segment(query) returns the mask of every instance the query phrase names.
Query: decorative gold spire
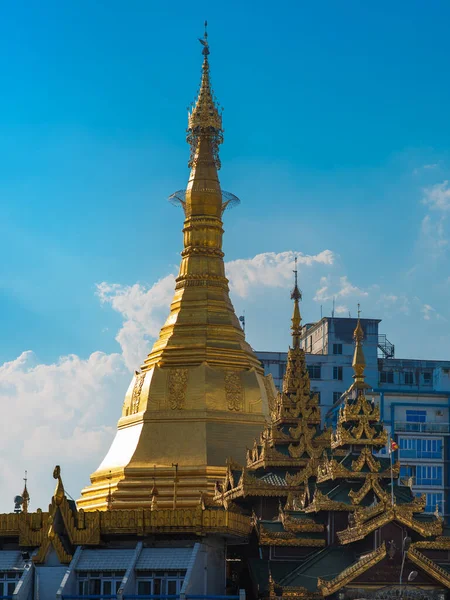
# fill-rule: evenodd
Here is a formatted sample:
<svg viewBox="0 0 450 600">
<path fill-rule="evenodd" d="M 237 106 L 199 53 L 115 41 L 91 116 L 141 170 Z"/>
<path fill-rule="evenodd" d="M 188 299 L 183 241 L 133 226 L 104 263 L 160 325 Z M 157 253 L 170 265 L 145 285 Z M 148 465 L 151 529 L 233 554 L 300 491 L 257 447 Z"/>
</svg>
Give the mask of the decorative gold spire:
<svg viewBox="0 0 450 600">
<path fill-rule="evenodd" d="M 210 77 L 208 55 L 210 54 L 207 30 L 207 23 L 205 20 L 205 29 L 204 38 L 199 40 L 203 47 L 202 53 L 204 57 L 202 68 L 202 78 L 199 93 L 191 111 L 188 115 L 188 121 L 187 140 L 191 147 L 191 157 L 189 163 L 189 167 L 194 166 L 196 159 L 196 153 L 198 148 L 200 137 L 207 137 L 211 142 L 211 147 L 215 164 L 219 170 L 221 165 L 218 154 L 218 147 L 223 141 L 222 117 L 216 104 L 211 86 Z"/>
<path fill-rule="evenodd" d="M 22 507 L 22 511 L 27 514 L 29 505 L 30 497 L 29 493 L 27 489 L 27 471 L 25 471 L 24 484 L 24 488 L 22 494 L 22 501 L 23 499 Z"/>
<path fill-rule="evenodd" d="M 211 89 L 209 70 L 209 44 L 206 32 L 201 41 L 203 49 L 202 80 L 198 97 L 189 116 L 187 139 L 191 147 L 189 182 L 186 188 L 172 195 L 171 200 L 184 208 L 183 246 L 181 262 L 169 315 L 150 353 L 133 379 L 125 398 L 116 436 L 110 450 L 98 469 L 91 477 L 92 484 L 82 492 L 78 505 L 85 510 L 104 510 L 114 500 L 113 510 L 150 505 L 149 489 L 155 463 L 159 485 L 158 506 L 166 508 L 197 506 L 198 492 L 210 493 L 218 476 L 224 473 L 229 444 L 233 445 L 235 458 L 244 460 L 247 446 L 263 427 L 268 411 L 268 401 L 275 396 L 274 384 L 265 378 L 262 366 L 248 343 L 230 300 L 222 247 L 223 227 L 222 212 L 239 201 L 236 197 L 221 190 L 218 175 L 219 166 L 218 149 L 223 140 L 222 119 Z M 171 464 L 179 464 L 176 475 Z"/>
<path fill-rule="evenodd" d="M 352 365 L 354 372 L 353 378 L 354 382 L 350 388 L 349 391 L 353 389 L 362 390 L 371 387 L 365 383 L 365 377 L 364 372 L 366 364 L 362 344 L 364 337 L 364 332 L 361 325 L 360 318 L 361 311 L 360 308 L 360 304 L 358 304 L 358 318 L 357 325 L 354 331 L 353 337 L 355 341 L 355 347 Z"/>
<path fill-rule="evenodd" d="M 299 301 L 303 298 L 301 292 L 298 287 L 297 257 L 295 257 L 295 267 L 294 271 L 295 277 L 295 283 L 293 291 L 292 289 L 291 297 L 294 301 L 294 307 L 292 319 L 292 324 L 291 328 L 293 341 L 293 348 L 295 349 L 299 348 L 300 344 L 301 326 L 301 317 L 299 305 Z"/>
</svg>

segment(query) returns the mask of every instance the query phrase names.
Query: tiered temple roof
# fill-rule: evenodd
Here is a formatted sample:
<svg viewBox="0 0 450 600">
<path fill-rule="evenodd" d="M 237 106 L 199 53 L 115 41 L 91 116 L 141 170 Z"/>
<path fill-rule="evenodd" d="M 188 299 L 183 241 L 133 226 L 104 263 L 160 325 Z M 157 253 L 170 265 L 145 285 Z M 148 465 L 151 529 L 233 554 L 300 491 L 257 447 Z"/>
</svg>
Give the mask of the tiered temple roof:
<svg viewBox="0 0 450 600">
<path fill-rule="evenodd" d="M 288 355 L 288 366 L 281 390 L 271 408 L 271 420 L 248 454 L 245 468 L 229 461 L 226 479 L 216 486 L 216 499 L 226 506 L 236 503 L 244 510 L 251 511 L 254 535 L 260 550 L 257 558 L 249 557 L 248 564 L 254 580 L 271 596 L 314 598 L 331 596 L 344 588 L 356 590 L 361 584 L 367 596 L 367 586 L 382 581 L 387 585 L 398 580 L 397 563 L 402 557 L 402 531 L 411 537 L 411 546 L 404 552 L 405 560 L 419 570 L 417 583 L 430 588 L 450 584 L 445 548 L 450 548 L 450 537 L 443 536 L 443 518 L 424 514 L 425 497 L 415 498 L 409 487 L 396 485 L 400 466 L 386 451 L 389 436 L 380 418 L 379 408 L 364 379 L 365 362 L 363 348 L 364 333 L 359 319 L 354 334 L 355 346 L 353 362 L 354 381 L 344 396 L 334 431 L 320 430 L 320 407 L 316 396 L 311 391 L 304 353 L 296 336 L 300 325 L 299 302 L 301 295 L 296 282 L 292 296 L 294 303 L 294 315 L 292 321 L 293 343 Z M 433 548 L 443 550 L 435 561 L 422 551 Z"/>
<path fill-rule="evenodd" d="M 226 478 L 216 486 L 216 499 L 224 503 L 252 496 L 284 497 L 289 507 L 303 505 L 308 491 L 308 479 L 315 473 L 324 450 L 330 446 L 331 430 L 321 430 L 321 414 L 318 395 L 311 391 L 304 350 L 300 346 L 301 318 L 299 304 L 301 293 L 298 287 L 297 270 L 295 270 L 295 284 L 291 296 L 294 302 L 292 321 L 292 345 L 288 350 L 287 367 L 283 382 L 283 387 L 270 406 L 270 420 L 251 449 L 247 450 L 247 461 L 245 466 L 241 466 L 233 461 L 229 461 Z"/>
</svg>

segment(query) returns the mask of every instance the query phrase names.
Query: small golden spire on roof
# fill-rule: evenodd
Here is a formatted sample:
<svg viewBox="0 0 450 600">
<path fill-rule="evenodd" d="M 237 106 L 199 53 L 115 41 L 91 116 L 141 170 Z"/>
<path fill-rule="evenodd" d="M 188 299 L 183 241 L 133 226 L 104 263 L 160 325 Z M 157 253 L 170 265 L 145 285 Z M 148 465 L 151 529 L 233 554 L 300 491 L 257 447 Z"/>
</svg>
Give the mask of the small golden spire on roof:
<svg viewBox="0 0 450 600">
<path fill-rule="evenodd" d="M 294 307 L 292 319 L 292 324 L 291 328 L 293 340 L 293 348 L 299 348 L 300 344 L 301 326 L 301 315 L 300 313 L 299 302 L 302 298 L 301 292 L 298 287 L 297 257 L 295 257 L 295 267 L 294 271 L 295 277 L 295 284 L 293 289 L 291 293 L 291 297 L 294 301 Z"/>
<path fill-rule="evenodd" d="M 24 488 L 22 494 L 22 501 L 23 499 L 22 507 L 22 511 L 27 514 L 30 498 L 30 497 L 29 493 L 27 489 L 27 471 L 25 471 L 24 484 Z"/>
<path fill-rule="evenodd" d="M 355 343 L 355 347 L 352 365 L 354 372 L 353 378 L 354 382 L 350 389 L 355 389 L 361 390 L 369 387 L 365 382 L 365 377 L 364 372 L 366 364 L 362 344 L 364 337 L 364 332 L 360 320 L 361 311 L 360 308 L 360 304 L 358 304 L 358 310 L 357 312 L 358 316 L 357 325 L 354 331 L 353 336 Z"/>
</svg>

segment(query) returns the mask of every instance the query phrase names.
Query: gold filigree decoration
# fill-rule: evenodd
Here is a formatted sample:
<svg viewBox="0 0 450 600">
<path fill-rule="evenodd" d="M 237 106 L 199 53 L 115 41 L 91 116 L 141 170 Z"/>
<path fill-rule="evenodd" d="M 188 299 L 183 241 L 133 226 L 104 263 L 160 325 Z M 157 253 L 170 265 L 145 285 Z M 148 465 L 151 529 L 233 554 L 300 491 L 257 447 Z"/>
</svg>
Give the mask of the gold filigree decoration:
<svg viewBox="0 0 450 600">
<path fill-rule="evenodd" d="M 314 494 L 312 502 L 304 509 L 306 513 L 312 512 L 327 511 L 353 511 L 357 508 L 355 506 L 344 502 L 335 501 L 330 499 L 327 495 L 323 494 L 318 488 L 316 488 Z"/>
<path fill-rule="evenodd" d="M 295 546 L 318 547 L 324 547 L 326 544 L 325 539 L 315 538 L 301 538 L 296 536 L 295 534 L 288 531 L 270 531 L 261 524 L 258 529 L 259 541 L 261 545 L 282 546 Z"/>
<path fill-rule="evenodd" d="M 145 378 L 145 373 L 140 373 L 136 372 L 136 377 L 135 382 L 133 388 L 131 403 L 131 414 L 135 414 L 139 412 L 140 398 L 143 385 Z"/>
<path fill-rule="evenodd" d="M 380 462 L 375 459 L 373 455 L 372 451 L 368 446 L 362 449 L 360 454 L 358 458 L 352 462 L 352 471 L 361 471 L 364 465 L 367 464 L 371 472 L 378 472 L 381 467 Z"/>
<path fill-rule="evenodd" d="M 377 477 L 375 474 L 367 474 L 366 480 L 363 485 L 360 489 L 356 491 L 352 490 L 349 491 L 349 496 L 353 504 L 359 504 L 365 497 L 370 490 L 373 490 L 378 497 L 380 501 L 387 501 L 388 495 L 385 490 L 381 487 Z"/>
<path fill-rule="evenodd" d="M 325 527 L 320 523 L 316 523 L 313 519 L 307 518 L 301 518 L 303 519 L 296 518 L 285 512 L 280 503 L 279 512 L 279 518 L 282 523 L 285 530 L 292 533 L 301 532 L 323 532 Z"/>
<path fill-rule="evenodd" d="M 185 403 L 185 399 L 188 381 L 188 368 L 176 368 L 174 369 L 170 369 L 168 377 L 169 401 L 171 410 L 179 410 L 184 408 Z"/>
<path fill-rule="evenodd" d="M 423 554 L 415 547 L 410 547 L 407 553 L 407 557 L 419 567 L 425 571 L 429 575 L 447 588 L 450 588 L 450 573 L 441 567 L 432 560 Z"/>
<path fill-rule="evenodd" d="M 225 374 L 225 392 L 227 403 L 228 409 L 231 411 L 241 411 L 243 408 L 243 390 L 241 380 L 238 372 L 234 371 L 227 371 Z"/>
<path fill-rule="evenodd" d="M 269 413 L 270 413 L 274 410 L 275 404 L 275 397 L 273 388 L 274 384 L 273 382 L 273 378 L 271 374 L 269 374 L 264 377 L 264 384 L 268 401 L 268 403 Z"/>
<path fill-rule="evenodd" d="M 340 543 L 345 544 L 352 543 L 364 538 L 370 533 L 378 529 L 388 523 L 394 520 L 412 529 L 424 537 L 429 537 L 442 534 L 443 526 L 443 518 L 438 518 L 430 522 L 419 521 L 413 518 L 414 513 L 422 511 L 423 507 L 422 501 L 414 502 L 391 506 L 384 502 L 385 511 L 378 510 L 371 515 L 369 509 L 359 509 L 355 512 L 353 523 L 347 529 L 337 533 Z M 370 516 L 375 516 L 375 518 L 370 519 Z"/>
<path fill-rule="evenodd" d="M 381 546 L 374 551 L 367 554 L 360 558 L 356 563 L 345 569 L 335 578 L 329 581 L 319 578 L 317 584 L 324 597 L 331 595 L 346 585 L 354 579 L 382 560 L 386 555 L 386 547 L 384 541 Z"/>
</svg>

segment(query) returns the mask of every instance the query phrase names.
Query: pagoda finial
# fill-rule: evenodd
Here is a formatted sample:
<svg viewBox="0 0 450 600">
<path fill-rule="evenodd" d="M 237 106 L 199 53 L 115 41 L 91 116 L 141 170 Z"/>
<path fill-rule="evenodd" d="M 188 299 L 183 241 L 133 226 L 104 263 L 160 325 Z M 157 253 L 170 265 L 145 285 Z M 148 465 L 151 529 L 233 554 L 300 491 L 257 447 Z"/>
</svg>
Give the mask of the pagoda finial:
<svg viewBox="0 0 450 600">
<path fill-rule="evenodd" d="M 294 307 L 292 319 L 292 324 L 291 328 L 293 340 L 293 348 L 299 348 L 300 344 L 301 324 L 301 315 L 300 313 L 299 302 L 302 298 L 301 292 L 298 287 L 297 257 L 295 257 L 295 267 L 294 271 L 295 279 L 295 284 L 293 289 L 291 293 L 291 297 L 294 301 Z"/>
<path fill-rule="evenodd" d="M 27 471 L 25 471 L 24 484 L 24 488 L 22 494 L 22 501 L 23 499 L 22 507 L 22 511 L 27 514 L 30 498 L 30 497 L 29 493 L 27 489 Z"/>
<path fill-rule="evenodd" d="M 355 343 L 355 347 L 352 365 L 354 372 L 353 378 L 354 382 L 351 387 L 360 390 L 370 387 L 365 382 L 364 372 L 366 364 L 362 344 L 364 337 L 364 332 L 361 325 L 360 318 L 361 312 L 360 305 L 359 303 L 357 312 L 358 316 L 357 325 L 354 331 L 353 336 Z"/>
<path fill-rule="evenodd" d="M 203 47 L 202 52 L 204 58 L 202 68 L 202 76 L 200 88 L 197 99 L 188 115 L 188 121 L 187 140 L 191 147 L 191 155 L 189 163 L 189 167 L 195 166 L 198 161 L 199 142 L 202 138 L 206 138 L 209 142 L 212 161 L 217 169 L 220 169 L 220 161 L 218 153 L 218 147 L 223 141 L 222 117 L 216 104 L 211 86 L 210 77 L 208 56 L 210 53 L 207 29 L 207 21 L 205 21 L 205 27 L 204 38 L 198 38 Z"/>
</svg>

